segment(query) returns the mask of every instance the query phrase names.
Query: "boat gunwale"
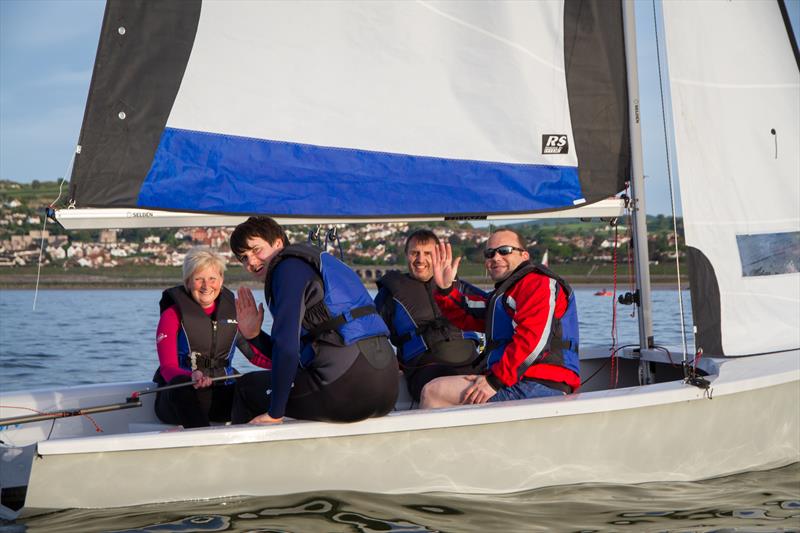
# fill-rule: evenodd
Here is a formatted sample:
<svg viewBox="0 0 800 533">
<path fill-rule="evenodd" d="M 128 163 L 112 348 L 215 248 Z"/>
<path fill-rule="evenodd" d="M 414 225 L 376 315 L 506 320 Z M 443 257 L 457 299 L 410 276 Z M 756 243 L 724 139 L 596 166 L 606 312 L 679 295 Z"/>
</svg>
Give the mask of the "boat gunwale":
<svg viewBox="0 0 800 533">
<path fill-rule="evenodd" d="M 180 431 L 170 430 L 83 437 L 72 437 L 38 442 L 36 451 L 39 456 L 85 453 L 134 451 L 138 450 L 245 444 L 275 441 L 300 440 L 440 429 L 502 423 L 633 409 L 681 402 L 702 400 L 800 381 L 800 349 L 772 356 L 766 366 L 764 358 L 716 360 L 720 368 L 720 374 L 707 376 L 712 388 L 706 390 L 687 384 L 681 380 L 609 390 L 594 391 L 565 396 L 424 410 L 413 409 L 394 411 L 386 416 L 348 424 L 335 424 L 315 421 L 289 420 L 280 425 L 262 426 L 239 425 L 189 429 Z"/>
</svg>

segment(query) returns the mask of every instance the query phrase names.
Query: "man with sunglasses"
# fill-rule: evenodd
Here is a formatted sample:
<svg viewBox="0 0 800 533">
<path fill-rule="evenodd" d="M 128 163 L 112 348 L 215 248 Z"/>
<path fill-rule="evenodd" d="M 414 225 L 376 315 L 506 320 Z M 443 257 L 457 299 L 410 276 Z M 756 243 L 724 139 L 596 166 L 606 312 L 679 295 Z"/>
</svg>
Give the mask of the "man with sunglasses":
<svg viewBox="0 0 800 533">
<path fill-rule="evenodd" d="M 510 229 L 500 229 L 489 236 L 484 253 L 486 268 L 496 287 L 488 293 L 455 278 L 461 258 L 453 259 L 451 245 L 442 242 L 434 252 L 433 277 L 438 288 L 435 298 L 444 315 L 462 329 L 486 332 L 485 365 L 483 374 L 442 377 L 432 381 L 422 390 L 421 408 L 431 408 L 561 395 L 575 392 L 580 385 L 578 350 L 578 322 L 573 290 L 563 279 L 542 265 L 534 265 L 518 234 Z"/>
</svg>

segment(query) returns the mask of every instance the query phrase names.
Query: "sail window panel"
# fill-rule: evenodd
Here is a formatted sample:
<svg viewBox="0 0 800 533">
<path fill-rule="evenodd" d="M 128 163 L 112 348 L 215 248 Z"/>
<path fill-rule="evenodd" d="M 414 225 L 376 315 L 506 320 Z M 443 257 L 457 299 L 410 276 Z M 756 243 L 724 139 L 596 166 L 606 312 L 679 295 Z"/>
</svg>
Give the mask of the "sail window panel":
<svg viewBox="0 0 800 533">
<path fill-rule="evenodd" d="M 800 273 L 800 231 L 794 232 L 748 235 L 737 235 L 736 239 L 741 261 L 742 275 L 746 277 L 755 276 L 768 276 L 784 274 L 795 274 Z"/>
</svg>

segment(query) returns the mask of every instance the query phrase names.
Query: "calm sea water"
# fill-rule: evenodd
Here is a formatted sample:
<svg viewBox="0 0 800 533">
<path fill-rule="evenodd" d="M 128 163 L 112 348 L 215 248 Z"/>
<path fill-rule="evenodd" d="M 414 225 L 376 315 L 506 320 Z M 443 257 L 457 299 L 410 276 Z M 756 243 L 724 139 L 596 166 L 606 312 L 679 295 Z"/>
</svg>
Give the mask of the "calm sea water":
<svg viewBox="0 0 800 533">
<path fill-rule="evenodd" d="M 340 492 L 144 506 L 110 510 L 72 510 L 0 525 L 0 532 L 119 531 L 174 532 L 236 531 L 283 532 L 332 531 L 373 533 L 385 531 L 402 532 L 632 531 L 719 532 L 800 531 L 800 462 L 781 469 L 749 473 L 701 482 L 634 485 L 584 485 L 546 488 L 523 493 L 489 496 L 432 494 L 393 496 Z M 0 291 L 0 388 L 4 391 L 114 381 L 150 379 L 157 362 L 154 346 L 160 290 L 41 290 L 33 311 L 34 291 Z M 582 345 L 611 345 L 612 298 L 593 295 L 596 289 L 577 289 Z M 673 349 L 682 345 L 677 290 L 656 290 L 653 294 L 653 319 L 656 343 Z M 637 322 L 629 307 L 617 306 L 618 345 L 638 342 Z M 254 368 L 240 355 L 235 366 L 244 371 Z M 689 294 L 684 293 L 685 316 L 690 325 Z"/>
<path fill-rule="evenodd" d="M 0 294 L 0 388 L 5 391 L 115 381 L 150 379 L 158 363 L 155 348 L 155 331 L 159 317 L 158 306 L 161 290 L 41 290 L 36 298 L 36 310 L 33 310 L 34 294 L 32 290 L 2 290 Z M 581 346 L 611 346 L 612 298 L 593 295 L 598 289 L 580 289 L 576 290 L 580 321 Z M 677 349 L 682 345 L 677 291 L 657 290 L 653 292 L 654 333 L 658 344 Z M 631 316 L 632 307 L 617 305 L 618 345 L 638 343 L 638 318 Z M 243 371 L 257 369 L 239 355 L 235 361 L 236 368 Z M 691 326 L 689 292 L 684 290 L 684 307 L 689 330 Z M 266 314 L 264 330 L 269 330 L 271 318 Z M 263 293 L 255 291 L 256 300 L 263 303 Z M 689 331 L 689 348 L 693 342 Z"/>
</svg>

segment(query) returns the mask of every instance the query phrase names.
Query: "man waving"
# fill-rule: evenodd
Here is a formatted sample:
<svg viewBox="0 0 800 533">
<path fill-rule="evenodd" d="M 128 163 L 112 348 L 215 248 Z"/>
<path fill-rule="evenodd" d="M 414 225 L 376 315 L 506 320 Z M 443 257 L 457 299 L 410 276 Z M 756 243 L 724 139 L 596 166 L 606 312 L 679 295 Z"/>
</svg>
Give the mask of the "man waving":
<svg viewBox="0 0 800 533">
<path fill-rule="evenodd" d="M 563 395 L 575 392 L 580 385 L 578 349 L 578 320 L 573 290 L 564 280 L 544 266 L 533 264 L 518 234 L 510 229 L 501 229 L 491 234 L 484 251 L 485 265 L 496 287 L 489 294 L 456 278 L 460 258 L 453 259 L 450 244 L 443 243 L 437 246 L 434 256 L 434 280 L 437 286 L 435 298 L 444 315 L 458 327 L 465 330 L 485 331 L 486 335 L 485 368 L 482 374 L 443 377 L 432 381 L 423 389 L 421 407 L 428 408 Z"/>
</svg>

